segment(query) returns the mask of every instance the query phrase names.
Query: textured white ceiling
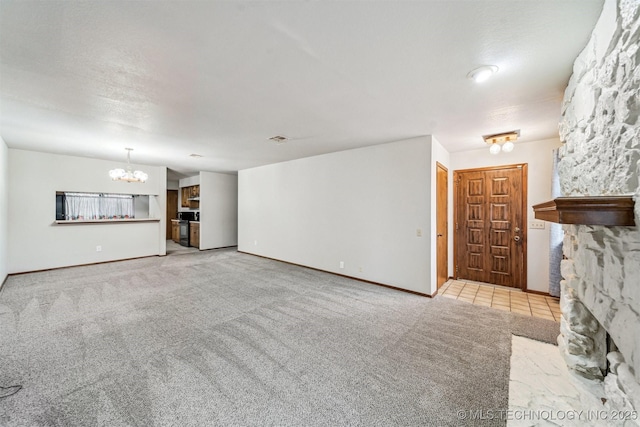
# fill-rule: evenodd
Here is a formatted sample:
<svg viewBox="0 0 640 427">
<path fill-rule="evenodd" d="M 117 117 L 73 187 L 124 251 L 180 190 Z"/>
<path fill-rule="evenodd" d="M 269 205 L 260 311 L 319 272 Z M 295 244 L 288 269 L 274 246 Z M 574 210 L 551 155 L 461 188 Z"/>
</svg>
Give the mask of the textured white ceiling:
<svg viewBox="0 0 640 427">
<path fill-rule="evenodd" d="M 0 134 L 9 147 L 118 160 L 125 160 L 125 147 L 133 147 L 132 162 L 165 165 L 183 174 L 200 170 L 227 171 L 428 134 L 433 134 L 450 152 L 483 147 L 482 135 L 521 128 L 522 142 L 556 137 L 561 100 L 574 60 L 586 43 L 602 7 L 602 0 L 402 1 L 374 2 L 266 1 L 260 2 L 168 1 L 46 2 L 1 0 L 0 5 Z M 494 79 L 480 85 L 465 78 L 470 70 L 486 63 L 501 67 Z M 277 134 L 292 138 L 287 144 L 275 145 L 266 139 Z M 202 154 L 202 158 L 188 157 L 192 153 Z"/>
</svg>

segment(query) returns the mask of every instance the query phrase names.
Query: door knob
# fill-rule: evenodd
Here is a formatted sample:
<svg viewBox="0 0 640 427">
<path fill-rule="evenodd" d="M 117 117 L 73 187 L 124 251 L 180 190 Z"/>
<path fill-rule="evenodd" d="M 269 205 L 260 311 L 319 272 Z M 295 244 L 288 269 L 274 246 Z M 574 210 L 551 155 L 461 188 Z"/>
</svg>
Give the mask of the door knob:
<svg viewBox="0 0 640 427">
<path fill-rule="evenodd" d="M 517 233 L 519 233 L 521 231 L 519 227 L 515 227 L 514 231 Z"/>
<path fill-rule="evenodd" d="M 514 241 L 519 242 L 521 238 L 519 237 L 521 236 L 514 236 Z"/>
</svg>

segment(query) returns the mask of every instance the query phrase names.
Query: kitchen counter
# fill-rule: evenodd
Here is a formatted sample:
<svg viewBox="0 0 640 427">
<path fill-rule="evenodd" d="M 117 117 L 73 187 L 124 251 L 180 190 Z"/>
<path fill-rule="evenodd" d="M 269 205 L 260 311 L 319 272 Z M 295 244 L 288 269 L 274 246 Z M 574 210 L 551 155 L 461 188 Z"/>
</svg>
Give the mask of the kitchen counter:
<svg viewBox="0 0 640 427">
<path fill-rule="evenodd" d="M 157 218 L 122 218 L 120 219 L 103 219 L 81 220 L 56 220 L 55 224 L 61 225 L 84 224 L 98 224 L 109 223 L 144 222 L 158 222 L 161 220 Z"/>
</svg>

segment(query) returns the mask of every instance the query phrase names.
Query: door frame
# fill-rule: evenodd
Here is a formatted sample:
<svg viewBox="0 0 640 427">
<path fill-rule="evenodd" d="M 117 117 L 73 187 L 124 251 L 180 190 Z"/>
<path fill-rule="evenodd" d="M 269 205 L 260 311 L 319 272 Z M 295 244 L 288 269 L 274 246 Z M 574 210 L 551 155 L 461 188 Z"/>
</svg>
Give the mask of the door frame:
<svg viewBox="0 0 640 427">
<path fill-rule="evenodd" d="M 458 280 L 458 252 L 460 249 L 457 223 L 458 215 L 460 191 L 459 186 L 459 173 L 486 171 L 517 168 L 521 169 L 522 197 L 522 254 L 520 276 L 520 290 L 525 291 L 528 289 L 527 284 L 527 266 L 528 226 L 528 163 L 517 163 L 514 164 L 455 170 L 453 172 L 453 183 L 454 187 L 453 204 L 453 224 L 454 258 L 453 262 L 454 270 L 454 278 Z M 518 287 L 513 288 L 518 290 Z"/>
<path fill-rule="evenodd" d="M 449 178 L 449 169 L 439 162 L 436 162 L 436 236 L 438 232 L 438 219 L 443 207 L 438 204 L 438 193 L 439 189 L 438 168 L 441 168 L 446 173 L 445 192 L 446 190 L 444 212 L 446 225 L 445 227 L 444 242 L 446 251 L 445 252 L 446 265 L 445 280 L 444 284 L 449 279 L 448 263 L 449 257 L 448 259 L 449 247 L 448 243 L 449 233 L 449 226 L 448 222 L 449 214 L 449 184 L 448 186 Z M 438 269 L 440 264 L 438 246 L 438 237 L 436 237 L 436 279 L 437 291 L 443 285 L 438 283 L 439 273 Z"/>
</svg>

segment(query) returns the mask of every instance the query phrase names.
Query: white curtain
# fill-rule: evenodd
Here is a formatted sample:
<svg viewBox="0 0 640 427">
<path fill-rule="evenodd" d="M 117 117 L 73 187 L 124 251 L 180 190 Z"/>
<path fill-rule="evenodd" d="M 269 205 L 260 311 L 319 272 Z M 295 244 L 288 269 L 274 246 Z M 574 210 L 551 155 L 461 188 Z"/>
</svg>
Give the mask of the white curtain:
<svg viewBox="0 0 640 427">
<path fill-rule="evenodd" d="M 108 194 L 86 193 L 65 193 L 65 219 L 69 220 L 108 219 L 135 218 L 133 196 L 129 195 Z"/>
<path fill-rule="evenodd" d="M 560 281 L 563 279 L 560 271 L 560 264 L 563 257 L 562 245 L 564 234 L 562 225 L 554 223 L 550 223 L 550 264 L 549 287 L 549 295 L 560 297 Z M 558 170 L 558 163 L 560 160 L 559 149 L 553 149 L 552 183 L 551 196 L 554 198 L 561 197 L 561 191 Z"/>
</svg>

